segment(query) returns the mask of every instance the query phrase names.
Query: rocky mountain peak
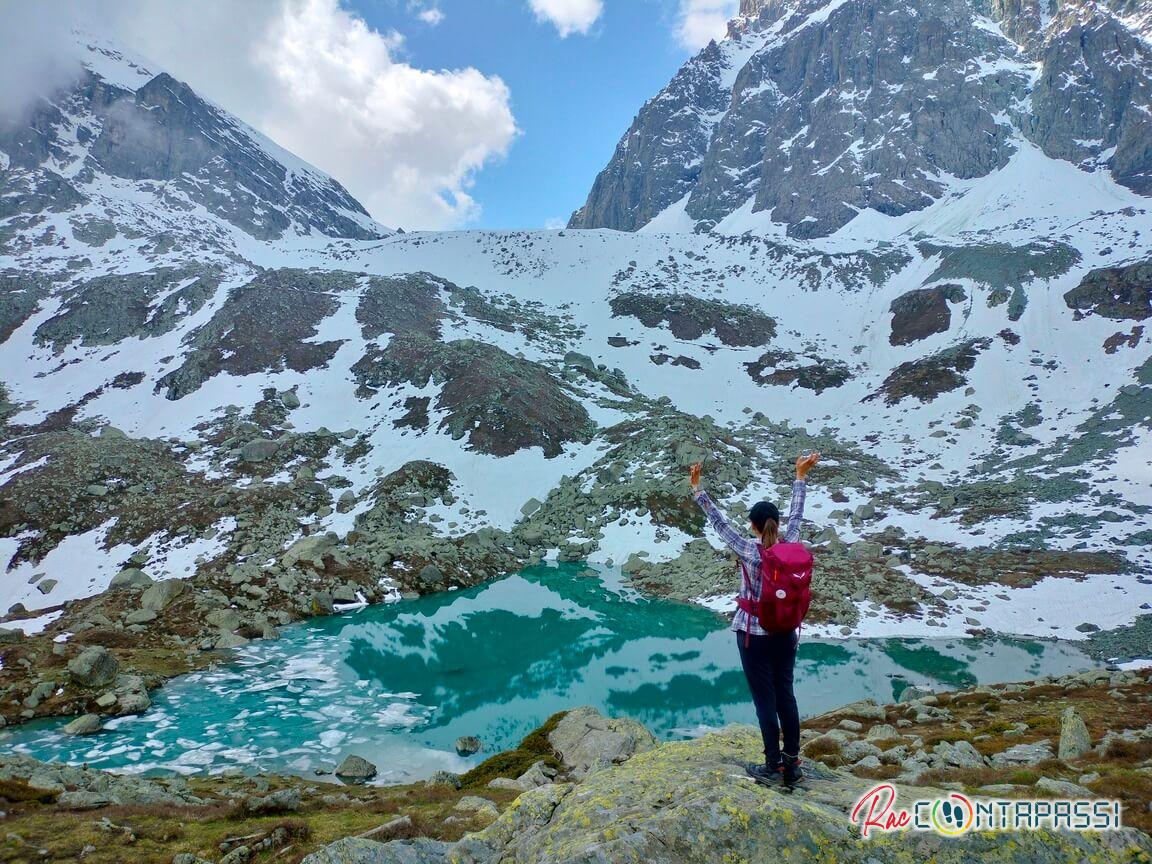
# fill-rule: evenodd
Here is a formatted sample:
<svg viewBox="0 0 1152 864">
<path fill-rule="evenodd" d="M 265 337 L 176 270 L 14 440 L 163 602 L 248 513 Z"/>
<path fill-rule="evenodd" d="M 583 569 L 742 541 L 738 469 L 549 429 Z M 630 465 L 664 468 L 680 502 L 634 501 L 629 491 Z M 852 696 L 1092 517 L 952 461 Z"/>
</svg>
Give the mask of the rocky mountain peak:
<svg viewBox="0 0 1152 864">
<path fill-rule="evenodd" d="M 957 182 L 992 176 L 1015 158 L 1029 158 L 1034 145 L 1048 158 L 1068 161 L 1085 171 L 1108 171 L 1116 182 L 1144 195 L 1152 189 L 1152 46 L 1147 39 L 1147 15 L 1128 0 L 933 0 L 913 6 L 893 0 L 744 0 L 725 40 L 690 59 L 666 88 L 643 107 L 569 227 L 638 229 L 651 223 L 668 230 L 744 230 L 756 213 L 759 226 L 780 225 L 790 237 L 805 239 L 831 235 L 868 210 L 891 217 L 922 210 L 957 188 Z"/>
<path fill-rule="evenodd" d="M 94 202 L 103 204 L 104 233 L 131 233 L 137 230 L 121 196 L 106 200 L 109 179 L 139 184 L 140 191 L 167 198 L 169 212 L 183 214 L 171 224 L 177 233 L 188 226 L 188 212 L 205 211 L 192 217 L 202 236 L 212 221 L 224 222 L 258 239 L 274 239 L 290 233 L 361 239 L 374 239 L 388 234 L 338 182 L 309 166 L 227 112 L 200 97 L 194 90 L 165 71 L 154 75 L 142 65 L 103 45 L 81 45 L 82 71 L 72 83 L 31 107 L 23 117 L 0 119 L 0 152 L 8 156 L 0 177 L 6 189 L 21 188 L 28 191 L 17 207 L 29 226 L 46 213 L 65 213 Z"/>
</svg>

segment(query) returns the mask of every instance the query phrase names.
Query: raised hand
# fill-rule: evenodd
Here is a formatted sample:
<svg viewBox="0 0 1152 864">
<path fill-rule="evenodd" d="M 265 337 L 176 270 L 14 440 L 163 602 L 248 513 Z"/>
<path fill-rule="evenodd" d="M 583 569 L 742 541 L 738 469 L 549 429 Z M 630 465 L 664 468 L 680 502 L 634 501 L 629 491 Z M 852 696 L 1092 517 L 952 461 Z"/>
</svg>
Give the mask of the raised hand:
<svg viewBox="0 0 1152 864">
<path fill-rule="evenodd" d="M 820 455 L 817 451 L 806 455 L 798 456 L 796 462 L 796 477 L 800 480 L 805 480 L 808 473 L 817 463 L 820 459 Z"/>
<path fill-rule="evenodd" d="M 689 473 L 689 480 L 692 491 L 696 492 L 699 487 L 701 477 L 702 463 L 698 462 L 691 465 Z"/>
</svg>

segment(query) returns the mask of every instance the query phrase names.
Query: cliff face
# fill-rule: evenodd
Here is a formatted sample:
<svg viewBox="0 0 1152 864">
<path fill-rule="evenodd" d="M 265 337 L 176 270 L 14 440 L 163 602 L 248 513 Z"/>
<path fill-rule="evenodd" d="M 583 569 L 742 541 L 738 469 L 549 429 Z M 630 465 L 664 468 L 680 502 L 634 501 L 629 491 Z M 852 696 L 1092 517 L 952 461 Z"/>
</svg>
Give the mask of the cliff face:
<svg viewBox="0 0 1152 864">
<path fill-rule="evenodd" d="M 697 229 L 710 229 L 737 211 L 766 212 L 795 238 L 831 235 L 866 209 L 893 216 L 920 210 L 947 195 L 954 181 L 989 176 L 1032 142 L 1049 158 L 1071 161 L 1085 171 L 1108 170 L 1117 182 L 1145 195 L 1152 189 L 1152 49 L 1148 16 L 1130 3 L 1068 0 L 1055 9 L 1040 0 L 939 0 L 911 5 L 893 0 L 747 0 L 722 43 L 710 45 L 686 64 L 669 86 L 643 107 L 569 227 L 636 230 L 670 206 L 680 207 Z"/>
</svg>

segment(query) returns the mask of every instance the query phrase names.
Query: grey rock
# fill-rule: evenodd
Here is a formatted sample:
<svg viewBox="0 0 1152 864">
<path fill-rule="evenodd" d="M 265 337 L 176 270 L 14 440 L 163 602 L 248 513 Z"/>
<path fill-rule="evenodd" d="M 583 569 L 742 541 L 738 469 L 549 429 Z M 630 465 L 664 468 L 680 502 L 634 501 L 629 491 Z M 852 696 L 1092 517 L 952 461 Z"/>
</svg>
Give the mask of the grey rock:
<svg viewBox="0 0 1152 864">
<path fill-rule="evenodd" d="M 240 647 L 249 643 L 247 638 L 231 632 L 225 632 L 215 639 L 214 646 L 216 649 L 225 650 Z"/>
<path fill-rule="evenodd" d="M 186 582 L 179 579 L 169 579 L 154 583 L 143 592 L 140 599 L 142 609 L 157 611 L 162 611 L 183 594 L 187 588 Z"/>
<path fill-rule="evenodd" d="M 1067 761 L 1076 759 L 1090 751 L 1092 745 L 1089 732 L 1083 719 L 1073 707 L 1069 707 L 1062 713 L 1060 734 L 1057 754 L 1059 759 Z"/>
<path fill-rule="evenodd" d="M 40 592 L 42 594 L 46 595 L 50 593 L 58 583 L 57 579 L 50 578 L 46 578 L 37 583 L 37 588 Z"/>
<path fill-rule="evenodd" d="M 578 778 L 611 765 L 625 761 L 632 756 L 655 747 L 656 739 L 642 724 L 628 718 L 606 718 L 594 707 L 586 706 L 570 710 L 548 735 L 549 743 L 573 776 Z"/>
<path fill-rule="evenodd" d="M 153 584 L 152 578 L 143 571 L 137 568 L 126 568 L 115 575 L 109 584 L 109 589 L 114 589 L 127 587 L 136 588 L 146 588 Z"/>
<path fill-rule="evenodd" d="M 103 728 L 100 716 L 95 714 L 85 714 L 73 720 L 64 726 L 61 731 L 68 735 L 77 736 L 85 736 L 94 734 L 100 732 Z"/>
<path fill-rule="evenodd" d="M 421 583 L 429 589 L 435 589 L 443 586 L 445 577 L 440 568 L 433 564 L 427 564 L 419 572 L 418 577 Z"/>
<path fill-rule="evenodd" d="M 381 843 L 361 838 L 344 838 L 306 856 L 300 864 L 442 864 L 447 861 L 447 855 L 451 846 L 443 842 L 422 838 Z"/>
<path fill-rule="evenodd" d="M 341 779 L 358 780 L 366 780 L 377 776 L 377 767 L 367 760 L 354 754 L 349 754 L 334 771 L 335 775 Z"/>
<path fill-rule="evenodd" d="M 103 792 L 82 790 L 63 791 L 57 798 L 57 803 L 62 809 L 77 811 L 84 811 L 98 809 L 120 803 L 117 799 Z"/>
<path fill-rule="evenodd" d="M 911 685 L 902 690 L 897 703 L 906 703 L 923 699 L 933 696 L 931 692 L 915 686 Z"/>
<path fill-rule="evenodd" d="M 125 623 L 129 625 L 138 624 L 145 624 L 154 621 L 157 617 L 156 611 L 149 609 L 142 609 L 129 612 L 124 619 Z"/>
<path fill-rule="evenodd" d="M 963 740 L 953 742 L 940 742 L 933 748 L 932 753 L 935 758 L 942 766 L 967 768 L 972 767 L 982 767 L 987 763 L 984 757 L 969 741 Z"/>
<path fill-rule="evenodd" d="M 206 622 L 210 625 L 224 631 L 229 632 L 235 631 L 241 626 L 242 620 L 238 611 L 230 608 L 211 611 L 205 618 Z"/>
<path fill-rule="evenodd" d="M 487 787 L 496 790 L 503 790 L 521 792 L 533 787 L 519 780 L 505 777 L 497 777 L 488 782 Z"/>
<path fill-rule="evenodd" d="M 293 788 L 279 789 L 265 796 L 250 796 L 244 799 L 242 806 L 247 813 L 256 814 L 291 812 L 299 810 L 301 803 L 301 795 L 300 790 Z"/>
<path fill-rule="evenodd" d="M 487 817 L 493 819 L 499 815 L 498 809 L 492 801 L 479 796 L 464 796 L 457 803 L 453 809 L 460 812 L 473 814 Z"/>
<path fill-rule="evenodd" d="M 109 684 L 115 680 L 119 667 L 119 662 L 107 649 L 101 646 L 93 646 L 86 649 L 79 655 L 68 662 L 67 667 L 72 680 L 79 685 L 86 687 L 97 687 Z"/>
<path fill-rule="evenodd" d="M 1050 740 L 1045 739 L 1035 742 L 1015 745 L 1000 753 L 993 754 L 991 758 L 991 764 L 995 767 L 1030 766 L 1054 758 Z"/>
<path fill-rule="evenodd" d="M 264 462 L 274 457 L 280 449 L 279 442 L 267 439 L 253 439 L 242 446 L 240 453 L 241 460 L 252 463 L 259 463 Z"/>
<path fill-rule="evenodd" d="M 1055 794 L 1065 798 L 1080 799 L 1092 798 L 1096 797 L 1091 791 L 1083 786 L 1067 781 L 1045 777 L 1042 777 L 1035 782 L 1035 787 Z"/>
</svg>

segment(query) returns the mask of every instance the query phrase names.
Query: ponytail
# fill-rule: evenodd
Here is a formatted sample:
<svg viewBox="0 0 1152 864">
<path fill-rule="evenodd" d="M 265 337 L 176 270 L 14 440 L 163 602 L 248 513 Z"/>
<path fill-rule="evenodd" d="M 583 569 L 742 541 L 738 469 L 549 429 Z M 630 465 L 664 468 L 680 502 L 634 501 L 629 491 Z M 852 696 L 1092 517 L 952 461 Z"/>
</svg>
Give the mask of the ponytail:
<svg viewBox="0 0 1152 864">
<path fill-rule="evenodd" d="M 762 535 L 762 542 L 765 547 L 770 547 L 776 544 L 779 540 L 779 522 L 771 518 L 765 520 Z"/>
</svg>

